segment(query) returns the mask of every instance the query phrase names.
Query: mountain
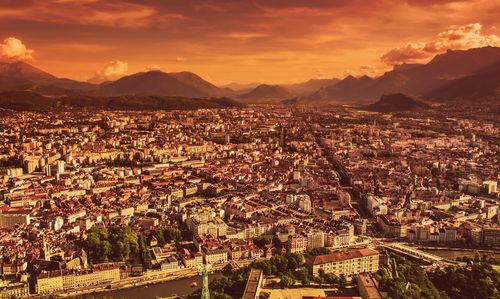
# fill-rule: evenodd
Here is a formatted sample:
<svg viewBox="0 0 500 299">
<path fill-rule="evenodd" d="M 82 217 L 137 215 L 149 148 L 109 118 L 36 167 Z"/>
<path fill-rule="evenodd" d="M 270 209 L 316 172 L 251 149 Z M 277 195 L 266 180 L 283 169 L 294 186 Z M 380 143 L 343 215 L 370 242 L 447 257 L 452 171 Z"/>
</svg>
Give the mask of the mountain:
<svg viewBox="0 0 500 299">
<path fill-rule="evenodd" d="M 92 84 L 81 82 L 63 78 L 58 78 L 50 74 L 28 64 L 24 62 L 0 62 L 0 91 L 27 90 L 38 89 L 39 91 L 46 90 L 53 90 L 57 89 L 59 93 L 61 89 L 67 89 L 88 90 L 94 87 Z"/>
<path fill-rule="evenodd" d="M 56 105 L 55 101 L 52 99 L 38 94 L 30 91 L 7 91 L 5 92 L 0 92 L 0 108 L 16 110 L 43 111 L 49 110 Z"/>
<path fill-rule="evenodd" d="M 416 96 L 424 96 L 437 89 L 459 78 L 471 75 L 488 66 L 500 61 L 500 48 L 496 47 L 484 47 L 465 50 L 449 50 L 445 53 L 435 56 L 429 63 L 421 65 L 404 65 L 398 66 L 375 79 L 370 79 L 355 78 L 350 76 L 338 83 L 321 89 L 309 97 L 310 99 L 344 101 L 353 101 L 379 98 L 382 94 L 397 93 L 403 93 Z"/>
<path fill-rule="evenodd" d="M 407 111 L 413 110 L 426 109 L 430 108 L 430 105 L 416 100 L 413 98 L 406 95 L 399 93 L 394 94 L 382 95 L 379 101 L 365 107 L 366 110 L 377 112 L 382 112 L 386 113 L 390 112 Z"/>
<path fill-rule="evenodd" d="M 255 100 L 278 99 L 284 99 L 290 97 L 291 93 L 285 88 L 281 86 L 277 85 L 273 85 L 261 84 L 252 90 L 239 96 L 240 99 L 249 100 Z"/>
<path fill-rule="evenodd" d="M 314 92 L 320 89 L 328 86 L 332 86 L 341 81 L 341 80 L 336 78 L 333 78 L 329 79 L 311 79 L 305 82 L 292 84 L 282 85 L 296 95 L 300 95 L 309 94 Z"/>
<path fill-rule="evenodd" d="M 244 105 L 238 102 L 228 98 L 192 98 L 169 96 L 136 95 L 116 96 L 99 96 L 79 95 L 59 97 L 53 97 L 43 96 L 30 91 L 10 91 L 0 93 L 0 108 L 16 110 L 41 111 L 58 110 L 84 109 L 135 110 L 191 110 L 202 109 L 244 107 Z"/>
<path fill-rule="evenodd" d="M 220 88 L 228 88 L 234 91 L 241 92 L 239 93 L 246 92 L 247 92 L 253 89 L 262 83 L 253 82 L 255 83 L 239 83 L 233 82 L 228 84 L 220 86 Z"/>
<path fill-rule="evenodd" d="M 148 71 L 126 76 L 113 82 L 109 82 L 102 85 L 97 91 L 98 94 L 105 95 L 116 95 L 139 94 L 170 96 L 197 97 L 201 97 L 220 96 L 224 94 L 223 90 L 210 83 L 193 73 L 186 72 L 172 73 L 167 73 L 160 71 Z"/>
<path fill-rule="evenodd" d="M 320 89 L 309 97 L 310 99 L 329 100 L 353 100 L 358 99 L 362 97 L 359 93 L 372 84 L 374 80 L 370 77 L 364 76 L 357 78 L 351 75 L 349 75 L 342 80 L 334 84 Z"/>
<path fill-rule="evenodd" d="M 500 98 L 500 59 L 499 61 L 480 70 L 473 74 L 452 81 L 430 92 L 427 96 L 434 99 L 446 101 L 449 100 L 457 100 L 459 101 L 471 99 L 478 99 Z"/>
<path fill-rule="evenodd" d="M 403 71 L 415 68 L 424 65 L 422 64 L 415 64 L 401 63 L 403 64 L 395 65 L 393 66 L 393 70 L 396 71 Z"/>
</svg>

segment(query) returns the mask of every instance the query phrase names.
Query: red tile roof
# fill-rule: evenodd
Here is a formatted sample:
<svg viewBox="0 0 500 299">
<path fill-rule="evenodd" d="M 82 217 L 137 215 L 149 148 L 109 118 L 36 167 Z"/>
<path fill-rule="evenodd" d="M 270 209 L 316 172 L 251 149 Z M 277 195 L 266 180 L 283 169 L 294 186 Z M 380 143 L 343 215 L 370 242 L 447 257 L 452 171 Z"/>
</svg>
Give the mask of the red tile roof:
<svg viewBox="0 0 500 299">
<path fill-rule="evenodd" d="M 341 261 L 357 258 L 375 255 L 379 254 L 379 252 L 375 250 L 365 248 L 363 249 L 354 249 L 344 252 L 340 252 L 323 255 L 316 256 L 313 260 L 313 264 L 322 264 Z"/>
</svg>

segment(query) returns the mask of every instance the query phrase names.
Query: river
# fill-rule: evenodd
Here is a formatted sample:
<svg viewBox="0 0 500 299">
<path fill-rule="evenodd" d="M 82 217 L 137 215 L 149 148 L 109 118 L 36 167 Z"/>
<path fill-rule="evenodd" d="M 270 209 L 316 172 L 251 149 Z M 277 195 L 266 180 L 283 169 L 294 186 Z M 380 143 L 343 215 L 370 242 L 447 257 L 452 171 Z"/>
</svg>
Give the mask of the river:
<svg viewBox="0 0 500 299">
<path fill-rule="evenodd" d="M 197 277 L 186 278 L 175 280 L 147 286 L 136 287 L 93 294 L 92 296 L 96 298 L 112 297 L 113 298 L 142 299 L 153 299 L 158 297 L 175 296 L 173 295 L 185 296 L 190 294 L 202 287 L 202 276 L 195 276 Z M 214 273 L 209 276 L 209 280 L 222 277 L 223 273 Z M 195 280 L 199 286 L 193 288 L 191 285 Z"/>
<path fill-rule="evenodd" d="M 454 260 L 458 257 L 462 257 L 466 256 L 472 258 L 474 257 L 477 251 L 467 251 L 459 250 L 437 249 L 424 249 L 423 251 L 442 257 L 447 259 Z M 493 256 L 497 259 L 500 259 L 500 253 L 495 253 L 477 252 L 481 255 Z"/>
</svg>

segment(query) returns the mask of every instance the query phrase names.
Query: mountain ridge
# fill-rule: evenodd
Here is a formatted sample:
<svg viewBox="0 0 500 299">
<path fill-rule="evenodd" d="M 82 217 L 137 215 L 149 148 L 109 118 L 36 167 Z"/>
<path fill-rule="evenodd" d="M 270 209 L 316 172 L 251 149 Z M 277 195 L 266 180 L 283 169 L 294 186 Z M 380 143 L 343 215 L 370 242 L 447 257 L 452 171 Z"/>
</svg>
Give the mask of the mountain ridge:
<svg viewBox="0 0 500 299">
<path fill-rule="evenodd" d="M 269 84 L 261 84 L 250 90 L 240 91 L 218 87 L 192 72 L 163 72 L 158 70 L 135 73 L 113 81 L 96 84 L 57 77 L 25 62 L 0 62 L 0 92 L 15 91 L 31 91 L 44 96 L 75 96 L 80 95 L 101 96 L 147 95 L 154 96 L 176 96 L 196 98 L 225 97 L 234 97 L 247 101 L 257 102 L 261 100 L 271 102 L 297 97 L 300 102 L 312 104 L 322 102 L 345 103 L 367 102 L 378 99 L 384 94 L 401 93 L 416 97 L 428 98 L 436 101 L 449 100 L 473 101 L 479 97 L 500 97 L 499 93 L 500 83 L 495 78 L 500 77 L 493 69 L 485 70 L 500 62 L 500 47 L 483 47 L 466 50 L 453 50 L 437 55 L 426 64 L 400 64 L 378 77 L 372 78 L 367 76 L 355 77 L 351 75 L 341 79 L 311 79 L 302 83 L 277 85 Z"/>
</svg>

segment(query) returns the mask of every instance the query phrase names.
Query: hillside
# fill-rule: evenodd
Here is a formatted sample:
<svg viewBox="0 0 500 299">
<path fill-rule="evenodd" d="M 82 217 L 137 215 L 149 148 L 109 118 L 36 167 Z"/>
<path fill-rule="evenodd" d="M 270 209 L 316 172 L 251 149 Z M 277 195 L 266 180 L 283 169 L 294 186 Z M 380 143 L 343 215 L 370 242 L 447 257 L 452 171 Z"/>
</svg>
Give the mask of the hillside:
<svg viewBox="0 0 500 299">
<path fill-rule="evenodd" d="M 450 83 L 450 81 L 459 79 L 465 76 L 470 76 L 483 69 L 500 61 L 500 48 L 496 47 L 485 47 L 466 50 L 450 50 L 433 58 L 429 63 L 421 65 L 401 65 L 375 79 L 369 79 L 365 77 L 355 78 L 351 76 L 347 77 L 340 82 L 333 85 L 320 89 L 309 97 L 312 100 L 326 100 L 344 102 L 369 99 L 375 99 L 384 94 L 393 93 L 403 93 L 415 96 L 426 96 L 431 92 Z M 481 93 L 480 90 L 468 91 L 468 94 Z"/>
<path fill-rule="evenodd" d="M 41 111 L 49 110 L 55 108 L 57 104 L 57 101 L 30 91 L 9 91 L 5 92 L 0 92 L 0 108 L 16 110 Z"/>
<path fill-rule="evenodd" d="M 454 100 L 461 101 L 471 99 L 500 99 L 500 60 L 498 62 L 480 70 L 480 71 L 468 76 L 454 80 L 431 92 L 426 96 L 438 100 L 447 101 Z"/>
<path fill-rule="evenodd" d="M 413 98 L 400 93 L 393 94 L 383 95 L 382 96 L 379 101 L 373 104 L 366 106 L 365 109 L 370 111 L 387 113 L 390 112 L 409 111 L 422 109 L 426 109 L 430 108 L 430 105 L 416 100 Z"/>
<path fill-rule="evenodd" d="M 57 88 L 58 90 L 65 89 L 89 90 L 95 87 L 93 84 L 71 80 L 70 79 L 58 78 L 48 73 L 30 65 L 24 62 L 14 62 L 10 63 L 0 62 L 0 91 L 26 90 L 37 89 L 50 89 Z"/>
<path fill-rule="evenodd" d="M 261 84 L 252 90 L 246 93 L 240 95 L 238 98 L 246 100 L 256 100 L 277 99 L 284 99 L 290 97 L 291 93 L 285 88 L 281 86 L 277 85 L 273 85 Z"/>
<path fill-rule="evenodd" d="M 188 110 L 205 109 L 222 108 L 243 107 L 244 105 L 238 102 L 228 98 L 197 98 L 139 95 L 115 96 L 111 97 L 79 95 L 60 97 L 51 97 L 43 96 L 33 92 L 27 91 L 14 91 L 0 93 L 0 108 L 16 110 L 39 111 L 62 110 L 81 109 L 132 110 Z"/>
<path fill-rule="evenodd" d="M 173 96 L 196 97 L 202 97 L 219 96 L 223 94 L 223 90 L 204 80 L 200 77 L 192 73 L 187 72 L 171 73 L 167 73 L 159 71 L 151 71 L 138 73 L 124 77 L 115 81 L 104 84 L 97 90 L 96 94 L 107 95 L 147 94 L 150 95 Z"/>
</svg>

